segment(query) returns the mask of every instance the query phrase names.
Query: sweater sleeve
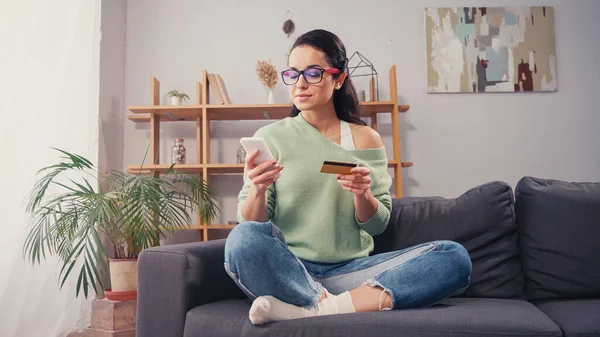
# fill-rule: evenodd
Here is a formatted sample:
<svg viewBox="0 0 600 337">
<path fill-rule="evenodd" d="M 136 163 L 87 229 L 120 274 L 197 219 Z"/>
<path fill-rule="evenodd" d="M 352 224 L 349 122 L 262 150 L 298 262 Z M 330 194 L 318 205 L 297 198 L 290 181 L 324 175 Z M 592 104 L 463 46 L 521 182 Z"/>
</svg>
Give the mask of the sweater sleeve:
<svg viewBox="0 0 600 337">
<path fill-rule="evenodd" d="M 248 221 L 246 220 L 242 213 L 242 207 L 247 198 L 247 196 L 251 186 L 251 181 L 248 177 L 246 168 L 244 168 L 243 177 L 243 186 L 238 195 L 237 216 L 237 221 L 241 223 Z M 267 209 L 268 213 L 267 217 L 267 221 L 271 221 L 273 217 L 275 210 L 276 199 L 276 195 L 275 182 L 268 187 L 267 193 Z M 262 133 L 260 128 L 254 135 L 255 136 L 264 138 L 272 153 L 276 160 L 278 158 L 278 154 L 275 152 L 273 147 L 269 145 L 269 141 Z"/>
<path fill-rule="evenodd" d="M 368 167 L 370 171 L 371 183 L 370 189 L 377 202 L 377 210 L 367 221 L 361 222 L 358 218 L 355 211 L 355 219 L 360 228 L 364 230 L 372 236 L 379 235 L 384 231 L 388 224 L 390 217 L 392 203 L 392 199 L 389 190 L 392 184 L 392 179 L 387 169 L 388 167 L 388 161 L 383 150 L 383 154 L 378 158 L 366 161 L 364 166 Z"/>
</svg>

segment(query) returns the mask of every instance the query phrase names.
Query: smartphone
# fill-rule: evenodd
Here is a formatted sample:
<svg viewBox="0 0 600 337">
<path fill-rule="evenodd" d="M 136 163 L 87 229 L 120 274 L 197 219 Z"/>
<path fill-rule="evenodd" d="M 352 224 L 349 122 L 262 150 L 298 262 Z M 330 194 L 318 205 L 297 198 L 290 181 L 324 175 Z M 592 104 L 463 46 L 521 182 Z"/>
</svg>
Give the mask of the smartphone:
<svg viewBox="0 0 600 337">
<path fill-rule="evenodd" d="M 240 139 L 241 146 L 243 146 L 247 154 L 248 155 L 254 151 L 258 150 L 258 155 L 254 159 L 254 164 L 258 166 L 259 165 L 264 163 L 275 159 L 269 149 L 266 143 L 262 137 L 244 137 Z M 280 171 L 276 176 L 281 176 Z"/>
</svg>

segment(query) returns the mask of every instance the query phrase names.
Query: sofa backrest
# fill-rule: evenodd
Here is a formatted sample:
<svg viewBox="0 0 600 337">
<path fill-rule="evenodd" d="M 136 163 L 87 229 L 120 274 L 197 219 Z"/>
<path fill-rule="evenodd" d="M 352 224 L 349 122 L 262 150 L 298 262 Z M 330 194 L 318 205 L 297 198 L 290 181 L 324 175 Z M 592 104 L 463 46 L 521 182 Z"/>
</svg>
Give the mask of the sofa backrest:
<svg viewBox="0 0 600 337">
<path fill-rule="evenodd" d="M 517 220 L 519 227 L 519 243 L 521 251 L 521 261 L 525 277 L 526 295 L 529 300 L 537 300 L 563 298 L 580 298 L 593 297 L 600 298 L 600 183 L 573 183 L 555 180 L 524 177 L 518 183 L 515 189 Z"/>
<path fill-rule="evenodd" d="M 455 199 L 449 199 L 438 197 L 406 197 L 393 200 L 391 219 L 384 233 L 375 237 L 375 247 L 374 254 L 401 249 L 421 243 L 436 240 L 451 240 L 462 244 L 469 252 L 473 265 L 470 286 L 460 297 L 523 298 L 524 281 L 520 265 L 517 238 L 518 231 L 515 222 L 514 199 L 511 187 L 504 182 L 492 182 L 471 189 Z"/>
</svg>

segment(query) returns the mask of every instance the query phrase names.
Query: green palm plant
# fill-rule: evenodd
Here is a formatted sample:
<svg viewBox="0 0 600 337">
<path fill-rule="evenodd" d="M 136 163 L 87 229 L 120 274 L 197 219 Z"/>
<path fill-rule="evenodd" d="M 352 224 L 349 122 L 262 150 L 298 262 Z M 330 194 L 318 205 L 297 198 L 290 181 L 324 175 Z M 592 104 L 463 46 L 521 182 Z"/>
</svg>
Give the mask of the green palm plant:
<svg viewBox="0 0 600 337">
<path fill-rule="evenodd" d="M 192 222 L 192 215 L 195 210 L 204 221 L 215 217 L 219 210 L 214 194 L 197 175 L 179 173 L 172 165 L 166 175 L 146 174 L 127 174 L 116 171 L 99 172 L 87 158 L 58 149 L 63 155 L 60 162 L 37 171 L 41 178 L 36 181 L 26 200 L 26 212 L 30 215 L 29 230 L 23 248 L 23 257 L 33 264 L 38 263 L 48 255 L 58 255 L 62 265 L 59 275 L 61 289 L 78 265 L 76 297 L 83 291 L 87 298 L 90 286 L 97 294 L 104 289 L 99 271 L 105 271 L 108 259 L 100 238 L 100 233 L 104 233 L 111 242 L 114 256 L 118 258 L 136 258 L 144 249 L 159 245 L 160 238 L 172 234 L 177 230 L 187 228 Z M 105 188 L 99 189 L 89 182 L 94 181 Z M 79 176 L 77 181 L 72 176 Z"/>
</svg>

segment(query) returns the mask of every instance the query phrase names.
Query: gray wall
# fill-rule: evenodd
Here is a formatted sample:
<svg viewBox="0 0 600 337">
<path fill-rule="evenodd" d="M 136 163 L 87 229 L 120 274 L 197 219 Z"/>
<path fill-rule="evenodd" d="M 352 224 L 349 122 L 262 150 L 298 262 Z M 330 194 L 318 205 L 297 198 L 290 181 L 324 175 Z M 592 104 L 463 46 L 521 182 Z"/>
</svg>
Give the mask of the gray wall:
<svg viewBox="0 0 600 337">
<path fill-rule="evenodd" d="M 476 185 L 493 180 L 503 180 L 514 186 L 521 176 L 529 175 L 570 180 L 600 180 L 600 134 L 600 115 L 595 98 L 600 92 L 599 67 L 595 67 L 600 50 L 598 41 L 600 2 L 590 0 L 564 1 L 554 0 L 521 2 L 516 0 L 467 2 L 461 1 L 376 1 L 370 4 L 364 1 L 261 1 L 261 9 L 254 1 L 207 1 L 185 0 L 170 2 L 155 0 L 128 0 L 127 5 L 126 87 L 126 105 L 144 105 L 150 102 L 150 76 L 160 79 L 163 94 L 172 89 L 195 93 L 195 81 L 200 80 L 202 69 L 221 74 L 234 103 L 266 103 L 267 92 L 256 78 L 254 67 L 257 60 L 270 58 L 279 71 L 286 66 L 286 56 L 295 36 L 315 28 L 325 28 L 339 35 L 350 53 L 358 50 L 373 62 L 380 74 L 381 100 L 389 99 L 388 70 L 393 64 L 397 65 L 398 89 L 401 103 L 410 104 L 412 109 L 401 117 L 403 161 L 415 161 L 415 167 L 404 170 L 404 195 L 414 196 L 437 195 L 453 197 Z M 424 28 L 424 8 L 428 6 L 475 6 L 554 5 L 556 13 L 556 33 L 558 93 L 426 94 L 426 52 Z M 251 135 L 263 122 L 218 122 L 212 124 L 212 162 L 234 162 L 239 137 Z M 126 120 L 124 125 L 125 145 L 123 166 L 140 162 L 150 138 L 147 125 L 138 125 Z M 167 163 L 173 138 L 181 136 L 186 138 L 189 162 L 195 162 L 195 124 L 168 123 L 162 126 L 161 160 Z M 241 176 L 215 178 L 211 181 L 224 195 L 225 221 L 234 217 L 237 192 L 241 186 Z M 281 30 L 287 8 L 293 10 L 297 33 L 288 39 Z M 391 129 L 388 118 L 383 118 L 379 128 L 389 152 L 391 148 Z M 276 102 L 288 102 L 287 89 L 280 82 L 276 89 Z"/>
</svg>

